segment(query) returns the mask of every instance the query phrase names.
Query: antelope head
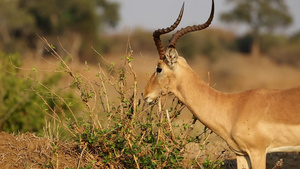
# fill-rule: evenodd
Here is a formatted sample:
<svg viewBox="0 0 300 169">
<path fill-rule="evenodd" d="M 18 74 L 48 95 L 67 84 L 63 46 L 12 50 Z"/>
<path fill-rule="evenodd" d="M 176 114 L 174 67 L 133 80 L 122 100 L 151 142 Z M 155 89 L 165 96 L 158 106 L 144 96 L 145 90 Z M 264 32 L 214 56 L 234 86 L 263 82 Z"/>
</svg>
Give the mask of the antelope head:
<svg viewBox="0 0 300 169">
<path fill-rule="evenodd" d="M 145 88 L 143 96 L 146 102 L 151 102 L 161 95 L 164 95 L 170 92 L 175 94 L 177 97 L 181 94 L 178 91 L 179 86 L 182 82 L 182 77 L 184 77 L 186 69 L 189 68 L 184 58 L 178 55 L 178 53 L 175 47 L 178 39 L 182 36 L 190 32 L 198 31 L 207 28 L 210 24 L 213 18 L 214 12 L 214 1 L 212 0 L 212 7 L 210 15 L 207 21 L 203 24 L 185 27 L 176 32 L 169 41 L 166 51 L 160 39 L 160 35 L 165 34 L 170 32 L 176 28 L 180 22 L 182 17 L 184 8 L 184 4 L 183 4 L 179 15 L 177 19 L 174 24 L 167 28 L 155 30 L 153 34 L 153 38 L 159 54 L 159 59 L 157 64 L 155 73 L 152 75 Z"/>
</svg>

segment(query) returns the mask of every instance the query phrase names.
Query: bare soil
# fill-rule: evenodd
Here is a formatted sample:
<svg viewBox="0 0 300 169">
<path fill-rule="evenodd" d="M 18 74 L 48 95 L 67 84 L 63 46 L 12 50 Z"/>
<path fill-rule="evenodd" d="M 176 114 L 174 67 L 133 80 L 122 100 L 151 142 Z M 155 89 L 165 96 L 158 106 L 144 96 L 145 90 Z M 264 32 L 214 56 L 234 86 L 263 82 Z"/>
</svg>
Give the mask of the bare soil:
<svg viewBox="0 0 300 169">
<path fill-rule="evenodd" d="M 16 135 L 8 134 L 4 132 L 0 132 L 0 168 L 10 169 L 39 168 L 77 168 L 76 165 L 78 161 L 79 156 L 75 149 L 76 145 L 71 143 L 55 143 L 45 138 L 38 137 L 33 134 L 29 133 Z"/>
</svg>

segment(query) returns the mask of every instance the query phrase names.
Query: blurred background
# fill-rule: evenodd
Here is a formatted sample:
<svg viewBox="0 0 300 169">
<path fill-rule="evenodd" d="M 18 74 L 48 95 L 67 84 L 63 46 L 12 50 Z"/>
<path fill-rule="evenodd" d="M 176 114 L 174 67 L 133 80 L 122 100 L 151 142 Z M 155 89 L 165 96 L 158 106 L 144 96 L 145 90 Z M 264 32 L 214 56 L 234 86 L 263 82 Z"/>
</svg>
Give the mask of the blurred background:
<svg viewBox="0 0 300 169">
<path fill-rule="evenodd" d="M 95 53 L 90 50 L 91 45 L 102 54 L 108 54 L 122 52 L 122 47 L 129 36 L 134 50 L 140 52 L 156 52 L 153 44 L 151 34 L 156 29 L 168 26 L 174 22 L 177 17 L 183 1 L 140 1 L 136 0 L 126 1 L 116 0 L 112 1 L 104 0 L 93 0 L 89 1 L 69 0 L 62 2 L 54 0 L 41 1 L 33 0 L 28 1 L 20 0 L 1 0 L 0 19 L 0 43 L 1 51 L 6 53 L 19 52 L 25 57 L 29 55 L 42 56 L 43 44 L 38 36 L 46 38 L 55 45 L 60 41 L 67 51 L 82 61 L 95 59 Z M 203 54 L 210 58 L 219 56 L 220 52 L 231 52 L 247 54 L 262 54 L 279 63 L 294 65 L 298 64 L 296 60 L 299 56 L 296 50 L 299 37 L 300 23 L 298 6 L 300 2 L 289 0 L 261 1 L 263 0 L 240 2 L 236 0 L 215 1 L 215 18 L 210 28 L 200 33 L 194 33 L 181 39 L 178 47 L 184 56 L 192 58 L 199 54 Z M 179 27 L 202 23 L 206 21 L 211 8 L 211 1 L 192 0 L 185 3 L 185 10 L 183 19 Z"/>
<path fill-rule="evenodd" d="M 85 70 L 88 62 L 89 70 L 84 72 L 86 79 L 93 79 L 98 70 L 97 63 L 103 63 L 102 56 L 116 65 L 124 63 L 121 59 L 129 50 L 133 50 L 133 64 L 139 78 L 139 92 L 141 93 L 151 73 L 154 69 L 158 56 L 152 37 L 152 32 L 156 29 L 169 26 L 176 20 L 183 1 L 163 0 L 144 1 L 138 0 L 63 0 L 0 0 L 0 121 L 0 129 L 7 131 L 27 131 L 40 132 L 44 121 L 45 109 L 41 106 L 44 101 L 36 94 L 39 87 L 25 77 L 29 76 L 56 90 L 69 98 L 74 97 L 69 93 L 64 93 L 64 88 L 70 86 L 62 74 L 54 74 L 55 70 L 54 58 L 40 37 L 45 37 L 59 55 L 64 57 L 71 56 L 74 70 Z M 236 92 L 253 88 L 286 88 L 300 85 L 300 13 L 298 9 L 300 1 L 288 0 L 216 0 L 215 5 L 215 18 L 210 27 L 204 31 L 187 34 L 177 42 L 177 51 L 187 59 L 193 69 L 207 82 L 213 87 L 224 92 Z M 194 24 L 204 23 L 209 15 L 211 7 L 211 0 L 190 0 L 185 2 L 185 12 L 179 28 Z M 162 36 L 163 43 L 167 43 L 172 34 Z M 51 102 L 51 96 L 47 101 Z M 53 107 L 59 106 L 53 103 Z"/>
</svg>

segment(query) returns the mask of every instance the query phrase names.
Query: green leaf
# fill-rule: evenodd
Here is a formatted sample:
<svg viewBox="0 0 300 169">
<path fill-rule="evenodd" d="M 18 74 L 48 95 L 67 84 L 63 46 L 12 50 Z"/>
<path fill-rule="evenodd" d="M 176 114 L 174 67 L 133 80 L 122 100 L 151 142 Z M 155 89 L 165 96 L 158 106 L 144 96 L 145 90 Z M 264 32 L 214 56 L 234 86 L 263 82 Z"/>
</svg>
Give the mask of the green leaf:
<svg viewBox="0 0 300 169">
<path fill-rule="evenodd" d="M 39 71 L 35 68 L 32 68 L 32 71 L 37 72 Z"/>
</svg>

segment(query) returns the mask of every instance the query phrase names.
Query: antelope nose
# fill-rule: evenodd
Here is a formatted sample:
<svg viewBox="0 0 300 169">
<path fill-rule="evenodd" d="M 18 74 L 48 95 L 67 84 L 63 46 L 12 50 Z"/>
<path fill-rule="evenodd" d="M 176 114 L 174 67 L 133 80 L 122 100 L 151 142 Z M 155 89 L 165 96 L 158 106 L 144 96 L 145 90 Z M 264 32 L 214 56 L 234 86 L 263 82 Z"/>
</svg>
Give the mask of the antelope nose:
<svg viewBox="0 0 300 169">
<path fill-rule="evenodd" d="M 145 95 L 147 94 L 141 93 L 142 98 L 145 100 L 149 97 Z"/>
<path fill-rule="evenodd" d="M 145 100 L 145 97 L 144 93 L 141 93 L 142 98 Z"/>
</svg>

